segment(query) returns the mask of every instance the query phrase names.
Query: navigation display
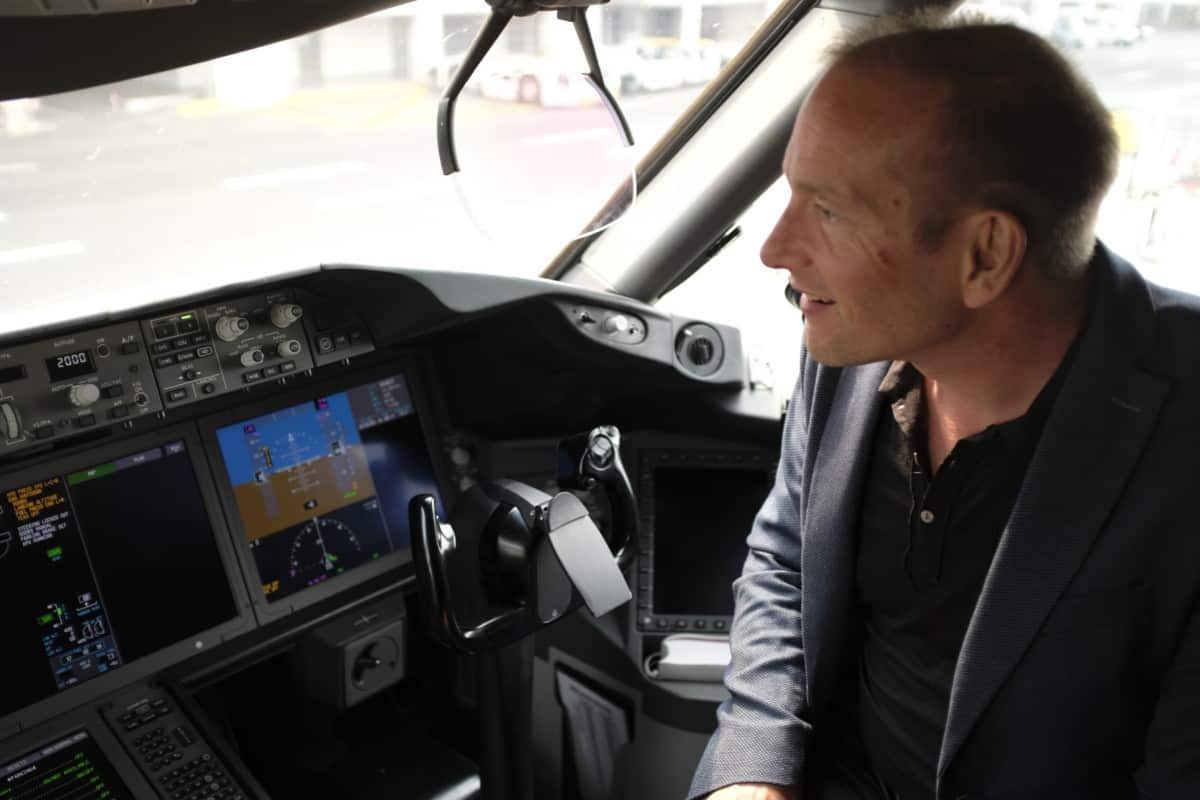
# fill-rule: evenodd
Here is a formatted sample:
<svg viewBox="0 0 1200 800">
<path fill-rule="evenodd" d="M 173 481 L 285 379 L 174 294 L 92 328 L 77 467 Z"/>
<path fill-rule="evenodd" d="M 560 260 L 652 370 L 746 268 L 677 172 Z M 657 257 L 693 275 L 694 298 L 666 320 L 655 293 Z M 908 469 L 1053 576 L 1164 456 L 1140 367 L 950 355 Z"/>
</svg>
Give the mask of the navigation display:
<svg viewBox="0 0 1200 800">
<path fill-rule="evenodd" d="M 217 438 L 245 534 L 268 602 L 273 602 L 392 553 L 409 550 L 408 502 L 414 494 L 429 493 L 439 498 L 434 471 L 405 376 L 396 375 L 217 429 Z"/>
<path fill-rule="evenodd" d="M 184 440 L 173 440 L 76 471 L 22 482 L 0 489 L 0 628 L 6 633 L 2 673 L 21 691 L 0 691 L 0 717 L 21 706 L 85 682 L 236 617 L 236 606 Z"/>
<path fill-rule="evenodd" d="M 7 764 L 0 765 L 0 799 L 5 800 L 122 800 L 133 797 L 87 732 L 82 730 L 29 753 Z"/>
</svg>

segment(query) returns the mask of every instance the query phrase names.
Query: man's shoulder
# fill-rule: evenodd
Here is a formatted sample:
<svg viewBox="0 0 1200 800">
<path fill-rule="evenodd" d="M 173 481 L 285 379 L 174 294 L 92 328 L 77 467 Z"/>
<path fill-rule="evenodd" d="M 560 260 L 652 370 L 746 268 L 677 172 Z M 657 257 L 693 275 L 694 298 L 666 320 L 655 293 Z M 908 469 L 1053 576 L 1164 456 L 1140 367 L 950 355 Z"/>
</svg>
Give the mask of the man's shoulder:
<svg viewBox="0 0 1200 800">
<path fill-rule="evenodd" d="M 1149 279 L 1133 264 L 1100 245 L 1097 255 L 1099 259 L 1107 261 L 1106 271 L 1110 288 L 1107 302 L 1109 310 L 1101 320 L 1113 330 L 1099 331 L 1099 341 L 1105 342 L 1108 348 L 1135 357 L 1142 367 L 1187 383 L 1200 383 L 1200 296 L 1158 284 Z"/>
<path fill-rule="evenodd" d="M 1154 311 L 1155 334 L 1147 365 L 1156 366 L 1178 378 L 1200 383 L 1200 296 L 1146 281 Z"/>
</svg>

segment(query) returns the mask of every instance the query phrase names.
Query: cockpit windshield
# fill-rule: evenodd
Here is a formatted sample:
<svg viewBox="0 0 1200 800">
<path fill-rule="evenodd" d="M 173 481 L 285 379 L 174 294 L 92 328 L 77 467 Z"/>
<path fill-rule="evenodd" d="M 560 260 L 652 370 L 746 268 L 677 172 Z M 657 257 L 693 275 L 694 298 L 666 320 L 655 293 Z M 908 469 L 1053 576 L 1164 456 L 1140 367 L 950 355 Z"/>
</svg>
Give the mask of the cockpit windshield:
<svg viewBox="0 0 1200 800">
<path fill-rule="evenodd" d="M 598 227 L 593 217 L 642 155 L 734 54 L 773 7 L 769 3 L 619 0 L 589 10 L 588 19 L 608 86 L 630 122 L 635 146 L 624 148 L 594 90 L 581 76 L 587 67 L 571 25 L 549 13 L 514 19 L 457 102 L 456 136 L 462 173 L 446 178 L 439 167 L 435 128 L 438 99 L 488 12 L 485 2 L 413 2 L 262 48 L 153 75 L 73 92 L 0 102 L 0 330 L 12 330 L 136 305 L 179 294 L 335 262 L 536 275 L 569 239 Z"/>
</svg>

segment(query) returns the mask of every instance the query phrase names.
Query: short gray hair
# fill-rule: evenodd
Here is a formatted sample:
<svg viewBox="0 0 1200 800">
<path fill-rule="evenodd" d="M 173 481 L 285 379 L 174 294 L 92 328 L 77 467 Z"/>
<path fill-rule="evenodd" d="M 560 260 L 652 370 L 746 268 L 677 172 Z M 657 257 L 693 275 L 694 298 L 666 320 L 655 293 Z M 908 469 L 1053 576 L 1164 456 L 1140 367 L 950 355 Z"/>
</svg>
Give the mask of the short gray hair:
<svg viewBox="0 0 1200 800">
<path fill-rule="evenodd" d="M 950 16 L 940 10 L 923 10 L 908 14 L 883 17 L 851 33 L 830 50 L 831 68 L 847 67 L 890 73 L 945 92 L 934 121 L 941 144 L 927 152 L 932 170 L 931 182 L 940 196 L 921 198 L 925 214 L 917 232 L 924 245 L 939 247 L 960 208 L 974 205 L 1011 212 L 1025 228 L 1028 239 L 1027 258 L 1052 279 L 1083 275 L 1093 254 L 1098 207 L 1117 174 L 1118 143 L 1111 116 L 1094 89 L 1050 43 L 1031 32 L 974 15 Z"/>
</svg>

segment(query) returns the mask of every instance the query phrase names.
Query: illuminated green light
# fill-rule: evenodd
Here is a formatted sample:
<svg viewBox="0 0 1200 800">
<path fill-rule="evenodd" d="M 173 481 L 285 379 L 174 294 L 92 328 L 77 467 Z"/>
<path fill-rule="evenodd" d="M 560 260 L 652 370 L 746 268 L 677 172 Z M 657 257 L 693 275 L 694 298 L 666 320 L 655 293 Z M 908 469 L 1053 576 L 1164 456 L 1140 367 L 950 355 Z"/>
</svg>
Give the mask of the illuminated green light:
<svg viewBox="0 0 1200 800">
<path fill-rule="evenodd" d="M 194 316 L 191 314 L 180 315 L 180 320 L 188 320 L 192 318 Z"/>
<path fill-rule="evenodd" d="M 47 556 L 52 559 L 56 559 L 62 555 L 63 551 L 61 546 L 57 546 L 52 548 L 51 548 L 46 551 Z"/>
<path fill-rule="evenodd" d="M 67 475 L 69 485 L 74 486 L 86 481 L 96 478 L 103 477 L 117 471 L 114 463 L 108 463 Z"/>
</svg>

